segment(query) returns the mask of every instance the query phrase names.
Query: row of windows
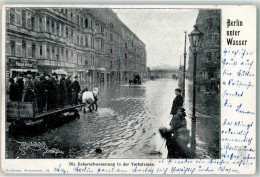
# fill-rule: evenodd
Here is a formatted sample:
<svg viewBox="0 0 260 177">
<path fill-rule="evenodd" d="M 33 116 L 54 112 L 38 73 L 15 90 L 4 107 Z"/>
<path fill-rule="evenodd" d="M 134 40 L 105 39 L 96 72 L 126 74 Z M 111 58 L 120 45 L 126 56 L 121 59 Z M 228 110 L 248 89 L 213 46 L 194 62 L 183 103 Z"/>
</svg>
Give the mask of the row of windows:
<svg viewBox="0 0 260 177">
<path fill-rule="evenodd" d="M 60 61 L 61 60 L 65 61 L 79 64 L 83 64 L 88 65 L 88 62 L 85 56 L 85 63 L 83 63 L 83 55 L 79 54 L 76 53 L 70 50 L 66 49 L 62 47 L 55 47 L 48 45 L 46 48 L 46 58 L 48 59 L 52 59 Z M 32 43 L 31 48 L 31 56 L 27 50 L 26 40 L 25 42 L 23 39 L 22 44 L 22 57 L 25 58 L 32 56 L 32 58 L 36 58 L 36 47 L 35 43 Z M 12 56 L 16 56 L 16 42 L 14 41 L 10 41 L 10 55 Z M 39 57 L 42 58 L 43 58 L 43 46 L 41 45 L 39 45 Z M 94 56 L 95 55 L 91 54 L 91 64 L 94 64 Z M 75 57 L 76 55 L 76 59 Z"/>
<path fill-rule="evenodd" d="M 15 24 L 15 22 L 20 25 L 21 25 L 25 28 L 32 29 L 30 30 L 35 30 L 36 24 L 36 18 L 32 13 L 32 15 L 26 11 L 26 9 L 18 9 L 16 13 L 15 8 L 10 8 L 9 13 L 10 11 L 10 22 L 11 24 Z M 69 27 L 65 27 L 60 23 L 57 22 L 55 25 L 55 20 L 50 19 L 52 18 L 47 18 L 46 22 L 48 32 L 58 36 L 65 37 L 71 41 L 80 45 L 83 45 L 82 41 L 80 44 L 80 40 L 79 37 L 74 37 L 74 33 L 72 29 L 69 29 Z M 61 8 L 61 12 L 71 19 L 78 25 L 82 26 L 82 27 L 94 29 L 94 22 L 93 20 L 89 18 L 85 18 L 80 15 L 75 15 L 75 19 L 72 10 L 69 14 L 68 9 Z M 105 25 L 104 24 L 101 24 L 97 25 L 97 32 L 104 34 Z M 114 41 L 115 41 L 113 33 L 108 34 L 108 32 L 106 38 L 113 42 Z M 39 19 L 39 29 L 42 33 L 43 24 L 43 20 L 40 16 Z M 113 23 L 110 23 L 110 28 L 113 29 L 114 27 Z M 20 23 L 20 16 L 22 16 L 21 21 Z M 94 46 L 94 43 L 89 45 Z M 19 14 L 21 10 L 21 15 Z M 66 31 L 65 33 L 64 35 L 64 31 Z"/>
</svg>

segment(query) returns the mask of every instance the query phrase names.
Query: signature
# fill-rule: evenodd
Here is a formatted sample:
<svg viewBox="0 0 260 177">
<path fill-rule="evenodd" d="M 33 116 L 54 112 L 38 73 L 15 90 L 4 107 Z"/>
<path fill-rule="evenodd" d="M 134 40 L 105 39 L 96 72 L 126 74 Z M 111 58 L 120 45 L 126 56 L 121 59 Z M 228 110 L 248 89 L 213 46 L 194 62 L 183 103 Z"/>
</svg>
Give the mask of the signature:
<svg viewBox="0 0 260 177">
<path fill-rule="evenodd" d="M 21 154 L 24 155 L 26 154 L 28 150 L 36 151 L 40 151 L 44 150 L 43 155 L 44 157 L 44 155 L 49 153 L 57 155 L 55 154 L 65 154 L 60 150 L 55 148 L 49 149 L 46 144 L 45 142 L 21 142 L 14 140 L 12 140 L 20 144 L 19 146 L 19 150 L 23 153 Z"/>
</svg>

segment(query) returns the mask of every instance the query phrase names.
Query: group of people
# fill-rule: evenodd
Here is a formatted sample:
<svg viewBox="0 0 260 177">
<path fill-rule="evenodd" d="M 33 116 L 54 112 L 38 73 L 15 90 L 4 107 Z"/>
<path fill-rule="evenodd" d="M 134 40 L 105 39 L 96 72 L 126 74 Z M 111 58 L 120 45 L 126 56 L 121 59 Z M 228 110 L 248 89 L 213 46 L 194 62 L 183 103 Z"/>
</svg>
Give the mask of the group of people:
<svg viewBox="0 0 260 177">
<path fill-rule="evenodd" d="M 189 158 L 193 156 L 189 151 L 187 147 L 187 145 L 190 141 L 189 130 L 187 129 L 187 125 L 185 109 L 183 107 L 183 103 L 184 101 L 182 96 L 181 95 L 181 89 L 177 88 L 175 91 L 176 96 L 174 100 L 173 101 L 171 110 L 170 114 L 172 115 L 172 118 L 170 122 L 170 128 L 167 128 L 163 127 L 159 129 L 159 131 L 162 137 L 166 140 L 166 144 L 168 151 L 168 158 Z"/>
<path fill-rule="evenodd" d="M 38 113 L 42 112 L 46 108 L 48 110 L 61 108 L 67 105 L 78 105 L 78 95 L 81 89 L 78 79 L 78 76 L 75 76 L 73 83 L 71 80 L 71 76 L 67 75 L 59 75 L 55 73 L 45 75 L 36 73 L 34 77 L 31 71 L 26 71 L 28 72 L 24 75 L 20 73 L 14 78 L 10 78 L 10 83 L 11 83 L 10 87 L 9 100 L 14 101 L 33 102 Z"/>
</svg>

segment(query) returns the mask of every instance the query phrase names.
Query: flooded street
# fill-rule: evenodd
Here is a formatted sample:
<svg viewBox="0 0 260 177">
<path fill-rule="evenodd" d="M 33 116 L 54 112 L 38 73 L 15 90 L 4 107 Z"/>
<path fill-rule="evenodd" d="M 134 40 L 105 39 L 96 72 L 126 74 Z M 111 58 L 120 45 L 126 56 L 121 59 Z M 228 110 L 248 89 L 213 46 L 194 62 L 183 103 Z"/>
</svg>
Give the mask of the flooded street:
<svg viewBox="0 0 260 177">
<path fill-rule="evenodd" d="M 81 159 L 90 158 L 167 158 L 167 150 L 164 145 L 161 150 L 162 154 L 158 155 L 150 153 L 161 148 L 163 141 L 158 132 L 158 128 L 164 126 L 169 127 L 171 105 L 175 96 L 174 89 L 178 87 L 178 81 L 171 79 L 158 79 L 160 80 L 148 81 L 140 85 L 122 85 L 114 84 L 101 86 L 100 93 L 99 108 L 97 112 L 87 113 L 80 111 L 81 119 L 77 119 L 70 122 L 51 129 L 41 134 L 29 137 L 23 135 L 15 137 L 7 134 L 7 158 L 83 158 Z M 219 99 L 219 94 L 207 94 L 202 91 L 197 94 L 197 123 L 196 132 L 197 150 L 196 154 L 202 158 L 219 158 L 219 124 L 220 120 Z M 20 142 L 45 142 L 49 149 L 56 148 L 64 153 L 51 153 L 44 154 L 42 150 L 38 151 L 29 149 L 22 153 Z M 191 130 L 191 122 L 192 98 L 191 94 L 192 90 L 192 85 L 187 81 L 186 95 L 184 105 L 187 115 L 188 130 Z M 97 153 L 95 149 L 101 149 L 103 153 Z M 218 100 L 218 102 L 215 102 L 211 100 Z"/>
</svg>

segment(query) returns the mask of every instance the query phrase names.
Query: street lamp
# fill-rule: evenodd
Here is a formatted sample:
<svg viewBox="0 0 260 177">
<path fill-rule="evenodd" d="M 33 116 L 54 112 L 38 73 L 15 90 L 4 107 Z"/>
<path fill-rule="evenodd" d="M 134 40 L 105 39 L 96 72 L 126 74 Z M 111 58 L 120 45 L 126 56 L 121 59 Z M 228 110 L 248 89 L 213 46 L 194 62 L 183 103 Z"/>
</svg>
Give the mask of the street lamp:
<svg viewBox="0 0 260 177">
<path fill-rule="evenodd" d="M 197 25 L 194 25 L 194 30 L 189 34 L 190 50 L 193 54 L 193 75 L 193 101 L 192 118 L 192 122 L 191 137 L 191 149 L 194 153 L 195 155 L 196 147 L 196 140 L 195 136 L 196 128 L 196 118 L 195 114 L 196 100 L 196 94 L 197 80 L 196 76 L 197 64 L 197 54 L 201 46 L 203 34 L 204 33 L 200 32 Z"/>
</svg>

